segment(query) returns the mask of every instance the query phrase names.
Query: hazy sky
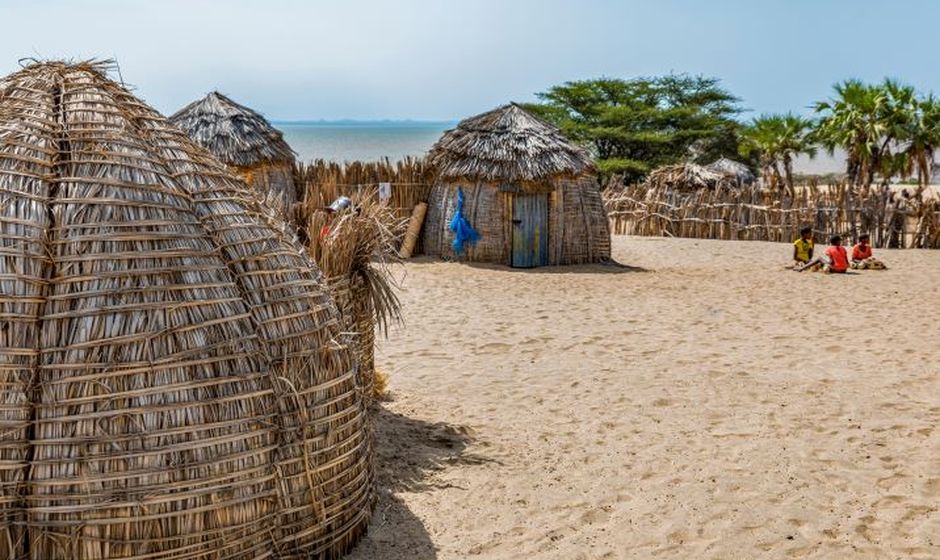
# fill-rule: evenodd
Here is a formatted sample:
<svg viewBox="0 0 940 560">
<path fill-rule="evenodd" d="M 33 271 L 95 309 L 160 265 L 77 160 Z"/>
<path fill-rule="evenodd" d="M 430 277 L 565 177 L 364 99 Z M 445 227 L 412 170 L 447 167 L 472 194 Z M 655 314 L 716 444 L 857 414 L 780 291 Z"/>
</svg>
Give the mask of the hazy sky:
<svg viewBox="0 0 940 560">
<path fill-rule="evenodd" d="M 17 70 L 19 58 L 117 58 L 124 80 L 157 109 L 168 113 L 215 88 L 275 119 L 457 119 L 511 101 L 531 101 L 535 92 L 567 80 L 604 76 L 619 77 L 684 72 L 716 76 L 754 112 L 802 110 L 812 101 L 827 96 L 834 81 L 849 77 L 878 80 L 885 76 L 898 77 L 924 91 L 940 91 L 940 66 L 934 37 L 940 21 L 940 2 L 867 0 L 708 0 L 613 1 L 609 0 L 432 0 L 262 1 L 0 0 L 0 73 Z"/>
</svg>

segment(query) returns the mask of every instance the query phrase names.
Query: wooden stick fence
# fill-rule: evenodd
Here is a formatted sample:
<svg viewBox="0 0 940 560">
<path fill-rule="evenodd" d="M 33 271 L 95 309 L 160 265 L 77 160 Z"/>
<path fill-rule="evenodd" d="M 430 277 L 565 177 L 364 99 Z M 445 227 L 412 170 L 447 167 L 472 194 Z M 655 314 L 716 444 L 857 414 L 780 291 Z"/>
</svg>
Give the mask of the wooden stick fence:
<svg viewBox="0 0 940 560">
<path fill-rule="evenodd" d="M 792 198 L 779 192 L 756 189 L 734 189 L 683 191 L 651 189 L 644 185 L 633 185 L 616 189 L 608 189 L 604 195 L 612 234 L 790 242 L 798 236 L 799 229 L 805 225 L 811 226 L 820 241 L 837 232 L 848 241 L 854 241 L 860 233 L 870 233 L 874 247 L 925 248 L 940 248 L 940 203 L 934 195 L 927 196 L 894 187 L 878 187 L 860 193 L 844 185 L 799 187 Z"/>
</svg>

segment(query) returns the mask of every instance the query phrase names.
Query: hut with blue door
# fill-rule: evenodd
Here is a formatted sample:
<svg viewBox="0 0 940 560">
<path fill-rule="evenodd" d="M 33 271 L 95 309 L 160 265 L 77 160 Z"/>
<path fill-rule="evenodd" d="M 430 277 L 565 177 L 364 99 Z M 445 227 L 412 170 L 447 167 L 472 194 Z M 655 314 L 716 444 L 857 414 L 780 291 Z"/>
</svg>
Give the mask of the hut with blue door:
<svg viewBox="0 0 940 560">
<path fill-rule="evenodd" d="M 525 267 L 603 262 L 610 259 L 610 232 L 593 162 L 585 150 L 568 141 L 557 128 L 513 103 L 463 121 L 443 135 L 430 151 L 429 160 L 436 170 L 436 180 L 429 197 L 428 215 L 423 234 L 425 253 L 434 256 Z M 464 194 L 461 214 L 479 235 L 475 242 L 455 247 L 453 224 L 460 190 Z"/>
</svg>

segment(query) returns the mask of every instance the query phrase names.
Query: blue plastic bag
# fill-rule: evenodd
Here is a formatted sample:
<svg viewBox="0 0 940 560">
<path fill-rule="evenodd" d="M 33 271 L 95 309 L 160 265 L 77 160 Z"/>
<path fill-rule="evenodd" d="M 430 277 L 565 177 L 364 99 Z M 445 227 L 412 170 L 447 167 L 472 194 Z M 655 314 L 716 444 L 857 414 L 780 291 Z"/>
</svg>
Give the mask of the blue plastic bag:
<svg viewBox="0 0 940 560">
<path fill-rule="evenodd" d="M 473 245 L 480 239 L 480 236 L 463 215 L 464 195 L 462 188 L 458 188 L 455 213 L 449 227 L 455 235 L 452 246 L 457 255 L 461 255 L 466 244 Z"/>
</svg>

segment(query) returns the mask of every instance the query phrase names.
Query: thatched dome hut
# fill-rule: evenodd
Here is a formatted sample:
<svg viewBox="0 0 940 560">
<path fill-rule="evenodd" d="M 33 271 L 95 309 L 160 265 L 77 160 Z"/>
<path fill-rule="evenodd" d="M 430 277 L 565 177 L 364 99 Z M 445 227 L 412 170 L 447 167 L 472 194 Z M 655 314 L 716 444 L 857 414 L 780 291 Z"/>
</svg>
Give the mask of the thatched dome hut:
<svg viewBox="0 0 940 560">
<path fill-rule="evenodd" d="M 364 532 L 373 502 L 372 439 L 353 353 L 340 341 L 336 307 L 323 288 L 318 269 L 240 178 L 156 112 L 106 76 L 101 64 L 39 63 L 0 80 L 0 463 L 0 558 L 84 559 L 132 558 L 319 558 L 340 555 Z"/>
<path fill-rule="evenodd" d="M 666 190 L 676 192 L 692 192 L 700 190 L 711 190 L 734 187 L 736 183 L 733 179 L 720 172 L 713 171 L 703 166 L 689 163 L 662 166 L 651 171 L 644 182 L 649 190 Z"/>
<path fill-rule="evenodd" d="M 756 177 L 752 171 L 745 164 L 723 157 L 705 166 L 707 170 L 724 175 L 731 178 L 740 186 L 748 186 L 753 185 L 756 181 Z"/>
<path fill-rule="evenodd" d="M 452 258 L 456 256 L 452 243 L 455 235 L 448 227 L 454 215 L 458 190 L 462 189 L 465 197 L 464 216 L 480 235 L 479 241 L 466 249 L 466 260 L 504 264 L 520 267 L 598 262 L 610 259 L 610 234 L 592 160 L 584 150 L 567 141 L 558 129 L 513 103 L 460 122 L 456 128 L 445 133 L 430 151 L 429 160 L 436 169 L 437 177 L 429 198 L 428 216 L 424 231 L 424 246 L 426 254 Z"/>
<path fill-rule="evenodd" d="M 188 105 L 170 117 L 170 121 L 181 128 L 193 139 L 225 163 L 235 168 L 248 184 L 259 192 L 272 207 L 287 216 L 297 199 L 293 173 L 295 154 L 283 137 L 282 133 L 273 127 L 262 115 L 234 101 L 218 92 L 211 92 L 203 98 Z"/>
</svg>

